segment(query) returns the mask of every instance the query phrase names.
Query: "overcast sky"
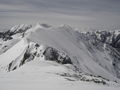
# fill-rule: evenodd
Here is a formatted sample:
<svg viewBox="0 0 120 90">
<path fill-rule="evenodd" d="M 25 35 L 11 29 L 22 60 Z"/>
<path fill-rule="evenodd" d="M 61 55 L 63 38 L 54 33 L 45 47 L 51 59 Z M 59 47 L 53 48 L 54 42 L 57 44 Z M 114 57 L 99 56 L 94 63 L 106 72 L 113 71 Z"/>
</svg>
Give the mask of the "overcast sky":
<svg viewBox="0 0 120 90">
<path fill-rule="evenodd" d="M 53 25 L 57 25 L 66 24 L 71 25 L 74 27 L 86 27 L 90 26 L 90 27 L 106 25 L 104 26 L 119 25 L 120 25 L 120 0 L 0 0 L 0 27 L 4 27 L 13 25 L 25 23 L 28 24 L 34 24 L 37 22 L 43 23 L 47 23 Z"/>
</svg>

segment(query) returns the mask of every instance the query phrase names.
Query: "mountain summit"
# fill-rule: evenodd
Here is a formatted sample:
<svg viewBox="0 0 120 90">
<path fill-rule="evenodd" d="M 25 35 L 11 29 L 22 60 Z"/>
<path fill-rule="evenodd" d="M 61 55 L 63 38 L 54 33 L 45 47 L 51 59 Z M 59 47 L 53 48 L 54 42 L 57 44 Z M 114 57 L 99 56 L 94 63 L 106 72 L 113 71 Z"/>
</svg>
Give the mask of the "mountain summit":
<svg viewBox="0 0 120 90">
<path fill-rule="evenodd" d="M 1 32 L 0 41 L 0 84 L 4 86 L 3 81 L 7 78 L 13 78 L 9 80 L 11 80 L 14 85 L 14 80 L 16 80 L 19 76 L 20 78 L 19 82 L 22 87 L 21 89 L 25 89 L 23 84 L 20 83 L 21 80 L 24 82 L 25 80 L 25 84 L 27 84 L 26 80 L 30 80 L 30 83 L 32 83 L 32 79 L 31 78 L 35 79 L 34 83 L 38 82 L 42 83 L 43 80 L 48 81 L 50 81 L 46 84 L 49 85 L 51 81 L 53 85 L 58 80 L 62 83 L 66 81 L 64 80 L 71 81 L 75 81 L 80 84 L 83 80 L 82 84 L 86 82 L 91 83 L 98 83 L 104 85 L 108 85 L 119 86 L 120 80 L 119 82 L 120 76 L 120 60 L 119 62 L 120 54 L 120 46 L 119 48 L 120 42 L 120 34 L 119 30 L 111 31 L 106 31 L 82 32 L 74 30 L 73 28 L 67 25 L 64 25 L 56 28 L 51 26 L 52 25 L 44 24 L 40 24 L 38 23 L 37 25 L 32 27 L 31 25 L 20 25 L 16 26 L 9 30 L 5 32 Z M 37 78 L 41 80 L 39 82 Z M 38 87 L 38 85 L 32 84 L 34 85 Z M 46 86 L 45 82 L 43 85 Z M 3 87 L 7 90 L 8 88 Z M 8 79 L 6 82 L 9 81 Z M 12 86 L 11 89 L 13 89 Z"/>
</svg>

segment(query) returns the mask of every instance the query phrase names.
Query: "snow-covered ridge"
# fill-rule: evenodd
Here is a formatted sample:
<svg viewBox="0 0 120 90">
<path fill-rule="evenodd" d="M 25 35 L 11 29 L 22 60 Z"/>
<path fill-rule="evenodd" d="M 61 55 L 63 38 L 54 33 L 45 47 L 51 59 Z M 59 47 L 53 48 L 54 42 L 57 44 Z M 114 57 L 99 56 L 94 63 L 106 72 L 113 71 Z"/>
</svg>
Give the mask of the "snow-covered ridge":
<svg viewBox="0 0 120 90">
<path fill-rule="evenodd" d="M 31 61 L 34 61 L 39 60 L 39 62 L 43 61 L 44 60 L 49 61 L 53 61 L 58 63 L 62 65 L 63 64 L 71 64 L 71 66 L 68 65 L 69 70 L 70 69 L 72 65 L 72 69 L 70 70 L 74 70 L 72 72 L 58 73 L 55 74 L 61 76 L 65 77 L 66 80 L 71 81 L 79 81 L 92 82 L 104 85 L 118 85 L 117 82 L 117 81 L 112 82 L 107 79 L 106 79 L 101 76 L 96 76 L 89 74 L 85 74 L 78 71 L 80 70 L 77 70 L 76 65 L 75 67 L 71 60 L 69 56 L 64 52 L 59 51 L 54 48 L 47 46 L 43 45 L 39 45 L 39 44 L 32 42 L 28 42 L 25 38 L 23 41 L 22 39 L 19 43 L 2 55 L 0 55 L 4 57 L 0 57 L 5 61 L 1 61 L 2 65 L 0 66 L 0 70 L 5 71 L 12 71 L 18 69 L 24 65 Z M 9 56 L 7 57 L 4 56 L 7 54 L 9 54 Z M 14 50 L 14 52 L 13 53 L 9 53 L 12 51 Z M 17 55 L 21 55 L 19 56 L 15 56 Z M 16 53 L 17 51 L 17 54 Z"/>
<path fill-rule="evenodd" d="M 34 60 L 37 58 L 39 58 L 41 61 L 41 59 L 55 61 L 62 64 L 72 64 L 70 57 L 67 55 L 66 54 L 66 53 L 59 51 L 54 48 L 48 46 L 42 45 L 40 45 L 36 43 L 32 42 L 28 43 L 29 42 L 25 39 L 23 39 L 12 48 L 7 51 L 8 52 L 3 53 L 0 57 L 3 60 L 0 60 L 1 65 L 0 68 L 5 70 L 7 71 L 11 71 L 16 69 L 23 65 L 27 62 Z"/>
<path fill-rule="evenodd" d="M 26 30 L 31 28 L 32 26 L 33 25 L 29 25 L 21 24 L 22 25 L 17 25 L 11 28 L 10 31 L 11 32 L 17 33 L 20 32 L 25 32 Z"/>
<path fill-rule="evenodd" d="M 91 81 L 93 80 L 86 77 L 90 77 L 92 75 L 95 80 L 98 80 L 97 82 L 105 83 L 111 81 L 115 82 L 119 82 L 120 74 L 120 63 L 119 58 L 120 60 L 119 43 L 119 31 L 113 31 L 115 32 L 109 31 L 104 31 L 88 32 L 84 32 L 84 33 L 76 31 L 71 27 L 67 25 L 64 25 L 57 28 L 55 28 L 49 25 L 45 24 L 39 25 L 41 24 L 38 24 L 34 27 L 24 28 L 22 31 L 22 34 L 16 35 L 19 33 L 21 33 L 21 31 L 19 28 L 23 27 L 22 26 L 17 28 L 16 27 L 12 28 L 11 32 L 14 32 L 13 39 L 17 37 L 21 37 L 23 38 L 19 38 L 19 41 L 7 50 L 0 55 L 0 65 L 1 71 L 15 71 L 20 68 L 24 68 L 29 63 L 35 62 L 37 61 L 39 63 L 43 61 L 51 61 L 51 63 L 57 62 L 59 65 L 63 67 L 68 65 L 67 70 L 69 70 L 73 71 L 76 76 L 75 78 L 73 74 L 72 75 L 66 74 L 76 80 L 77 76 L 77 79 L 80 78 L 79 80 L 83 79 L 84 77 L 79 75 L 81 72 L 85 74 L 85 79 L 87 81 Z M 62 76 L 65 74 L 61 73 L 63 74 L 58 73 L 58 75 Z M 100 77 L 95 77 L 98 76 Z"/>
<path fill-rule="evenodd" d="M 80 34 L 78 38 L 78 40 L 82 40 L 87 46 L 88 48 L 89 46 L 89 50 L 91 48 L 95 48 L 101 51 L 102 49 L 102 51 L 106 51 L 110 53 L 109 54 L 112 59 L 112 64 L 114 68 L 116 73 L 117 73 L 116 75 L 119 79 L 120 75 L 120 68 L 119 64 L 120 66 L 120 60 L 119 62 L 120 58 L 120 30 L 115 30 L 113 31 L 97 31 L 93 32 L 79 33 Z"/>
<path fill-rule="evenodd" d="M 22 25 L 17 25 L 12 27 L 12 28 L 7 30 L 7 31 L 0 32 L 0 54 L 4 53 L 5 52 L 13 46 L 18 42 L 22 39 L 20 38 L 23 38 L 25 35 L 27 30 L 28 32 L 31 27 L 32 29 L 32 26 L 31 25 L 21 24 Z"/>
<path fill-rule="evenodd" d="M 0 39 L 4 40 L 5 41 L 13 39 L 15 34 L 19 34 L 23 36 L 24 38 L 24 33 L 29 29 L 33 26 L 32 25 L 28 25 L 22 24 L 21 25 L 17 25 L 11 28 L 11 29 L 4 32 L 0 32 Z"/>
</svg>

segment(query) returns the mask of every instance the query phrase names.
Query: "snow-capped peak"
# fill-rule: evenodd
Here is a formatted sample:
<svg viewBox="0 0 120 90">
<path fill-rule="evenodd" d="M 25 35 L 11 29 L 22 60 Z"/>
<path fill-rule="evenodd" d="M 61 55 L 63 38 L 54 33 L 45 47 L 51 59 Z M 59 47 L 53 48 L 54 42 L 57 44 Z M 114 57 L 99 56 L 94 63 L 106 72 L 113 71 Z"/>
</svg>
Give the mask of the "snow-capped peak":
<svg viewBox="0 0 120 90">
<path fill-rule="evenodd" d="M 20 24 L 22 25 L 16 25 L 9 30 L 12 32 L 17 32 L 24 31 L 32 27 L 32 25 Z"/>
<path fill-rule="evenodd" d="M 56 65 L 62 67 L 62 71 L 64 67 L 66 72 L 61 74 L 61 73 L 54 70 L 53 71 L 57 72 L 57 75 L 59 75 L 67 77 L 71 77 L 76 80 L 76 79 L 88 81 L 93 81 L 103 83 L 103 84 L 110 81 L 117 82 L 119 82 L 120 74 L 120 60 L 119 62 L 120 56 L 119 46 L 120 44 L 120 36 L 119 32 L 115 33 L 106 31 L 86 32 L 82 33 L 83 32 L 78 32 L 69 26 L 68 25 L 64 25 L 60 27 L 56 28 L 51 28 L 51 26 L 47 24 L 40 24 L 38 23 L 37 25 L 31 28 L 26 32 L 22 34 L 23 38 L 22 38 L 15 44 L 9 49 L 5 52 L 3 52 L 0 56 L 0 64 L 1 70 L 5 68 L 7 71 L 11 71 L 19 69 L 19 67 L 23 69 L 20 69 L 20 70 L 24 70 L 24 67 L 30 66 L 32 69 L 32 66 L 36 67 L 35 65 L 39 66 L 39 64 L 43 61 L 48 62 L 46 61 L 51 61 L 52 65 L 51 67 L 55 66 Z M 16 32 L 20 31 L 18 29 L 19 29 L 25 25 L 23 25 L 19 28 L 16 28 L 17 27 L 12 28 L 12 31 Z M 13 29 L 15 28 L 17 29 L 15 30 Z M 72 75 L 70 71 L 72 71 Z"/>
</svg>

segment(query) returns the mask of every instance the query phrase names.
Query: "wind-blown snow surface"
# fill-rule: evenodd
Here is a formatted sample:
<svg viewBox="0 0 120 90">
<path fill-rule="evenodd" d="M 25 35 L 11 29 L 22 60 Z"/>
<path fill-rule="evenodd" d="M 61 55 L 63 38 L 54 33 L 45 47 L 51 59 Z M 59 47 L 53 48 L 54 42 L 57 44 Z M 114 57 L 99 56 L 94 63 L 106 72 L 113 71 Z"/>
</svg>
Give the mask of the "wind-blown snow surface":
<svg viewBox="0 0 120 90">
<path fill-rule="evenodd" d="M 104 46 L 100 49 L 98 49 L 90 43 L 88 47 L 87 45 L 89 44 L 80 39 L 81 35 L 70 27 L 66 25 L 56 28 L 50 26 L 45 24 L 39 25 L 39 24 L 34 27 L 24 32 L 24 36 L 22 33 L 22 38 L 19 38 L 19 41 L 13 46 L 5 52 L 0 55 L 0 90 L 33 90 L 33 89 L 37 90 L 44 89 L 46 90 L 51 89 L 56 90 L 56 89 L 60 90 L 62 89 L 77 90 L 81 89 L 88 90 L 88 89 L 99 90 L 109 89 L 110 90 L 119 90 L 119 78 L 117 74 L 119 74 L 115 69 L 113 65 L 113 59 L 110 55 L 108 50 L 106 50 Z M 16 36 L 14 34 L 13 40 Z M 119 70 L 119 66 L 118 69 L 116 70 Z M 94 84 L 97 83 L 99 84 Z"/>
<path fill-rule="evenodd" d="M 65 67 L 55 63 L 51 62 L 42 61 L 36 60 L 37 61 L 32 61 L 29 63 L 28 63 L 22 67 L 12 72 L 5 74 L 0 74 L 0 90 L 38 90 L 42 89 L 47 90 L 65 90 L 80 90 L 78 89 L 87 90 L 103 90 L 107 89 L 112 90 L 119 90 L 119 87 L 113 87 L 109 86 L 97 85 L 93 83 L 86 82 L 76 81 L 73 79 L 70 80 L 72 81 L 69 81 L 63 77 L 55 74 L 56 73 L 66 73 L 71 71 L 69 69 L 68 71 Z"/>
<path fill-rule="evenodd" d="M 91 73 L 95 75 L 105 76 L 104 77 L 106 78 L 115 80 L 114 79 L 114 74 L 115 74 L 113 70 L 111 61 L 112 61 L 110 57 L 108 56 L 110 55 L 104 55 L 108 52 L 100 52 L 96 50 L 96 53 L 92 52 L 93 53 L 96 54 L 96 58 L 93 57 L 91 53 L 91 51 L 90 53 L 87 48 L 84 44 L 83 42 L 77 42 L 77 36 L 75 32 L 68 26 L 62 26 L 64 27 L 54 28 L 38 28 L 34 30 L 36 31 L 31 32 L 31 34 L 26 38 L 28 39 L 35 42 L 39 44 L 43 44 L 46 45 L 51 46 L 58 49 L 59 50 L 65 51 L 68 55 L 73 60 L 74 64 L 80 68 L 80 70 L 85 71 L 83 72 Z M 101 60 L 101 63 L 105 63 L 103 64 L 110 70 L 108 70 L 104 68 L 99 65 L 98 64 L 94 59 Z M 107 57 L 109 60 L 108 62 L 106 59 Z M 106 53 L 104 54 L 102 53 Z"/>
</svg>

